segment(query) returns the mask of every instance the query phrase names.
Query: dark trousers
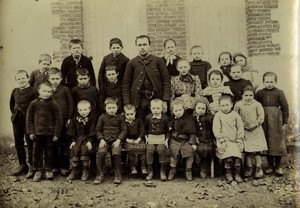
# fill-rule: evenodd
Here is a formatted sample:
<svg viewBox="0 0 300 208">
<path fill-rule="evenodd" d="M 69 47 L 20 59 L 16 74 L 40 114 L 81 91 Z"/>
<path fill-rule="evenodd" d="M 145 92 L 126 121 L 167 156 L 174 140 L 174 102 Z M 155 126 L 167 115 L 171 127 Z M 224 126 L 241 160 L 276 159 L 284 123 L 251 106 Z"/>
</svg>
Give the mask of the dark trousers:
<svg viewBox="0 0 300 208">
<path fill-rule="evenodd" d="M 146 97 L 142 95 L 141 96 L 139 105 L 137 109 L 137 117 L 142 119 L 146 119 L 144 118 L 151 112 L 150 109 L 150 101 L 154 98 L 149 99 Z"/>
<path fill-rule="evenodd" d="M 60 169 L 58 168 L 65 169 L 69 169 L 69 149 L 70 143 L 71 142 L 67 141 L 66 132 L 66 128 L 63 128 L 61 136 L 59 139 L 59 141 L 55 143 L 53 143 L 53 160 L 54 158 L 53 164 L 53 168 Z"/>
<path fill-rule="evenodd" d="M 44 169 L 47 171 L 52 171 L 53 165 L 53 141 L 52 143 L 53 136 L 45 135 L 36 135 L 36 138 L 34 142 L 33 143 L 33 166 L 34 170 L 39 171 L 41 171 L 43 168 L 43 161 L 45 161 L 44 164 Z"/>
</svg>

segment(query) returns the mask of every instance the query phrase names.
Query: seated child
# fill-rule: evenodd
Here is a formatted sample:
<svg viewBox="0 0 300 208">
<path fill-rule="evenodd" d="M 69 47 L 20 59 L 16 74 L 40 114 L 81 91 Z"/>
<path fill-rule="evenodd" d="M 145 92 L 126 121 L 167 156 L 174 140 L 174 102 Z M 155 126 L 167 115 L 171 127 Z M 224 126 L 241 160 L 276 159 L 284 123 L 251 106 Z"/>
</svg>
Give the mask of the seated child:
<svg viewBox="0 0 300 208">
<path fill-rule="evenodd" d="M 68 86 L 70 90 L 74 87 L 76 86 L 76 72 L 78 68 L 86 68 L 90 76 L 90 81 L 91 85 L 95 86 L 96 83 L 94 69 L 91 60 L 87 57 L 83 55 L 83 44 L 81 40 L 77 39 L 73 39 L 69 41 L 68 46 L 70 50 L 71 54 L 71 55 L 65 58 L 62 63 L 61 67 L 62 77 L 63 75 L 62 85 Z"/>
<path fill-rule="evenodd" d="M 117 74 L 118 72 L 117 80 L 122 81 L 126 66 L 129 60 L 129 58 L 124 55 L 121 51 L 122 51 L 123 47 L 122 41 L 118 38 L 112 38 L 110 41 L 109 46 L 111 53 L 105 56 L 104 57 L 101 63 L 101 64 L 98 77 L 99 90 L 101 91 L 102 87 L 106 85 L 107 83 L 106 74 L 106 70 L 104 69 L 108 66 L 112 66 L 112 65 L 116 66 Z"/>
<path fill-rule="evenodd" d="M 230 75 L 231 79 L 227 82 L 224 83 L 224 86 L 229 86 L 234 96 L 234 100 L 235 102 L 241 100 L 242 98 L 242 89 L 248 85 L 252 86 L 252 83 L 248 80 L 243 79 L 242 76 L 242 69 L 240 65 L 236 64 L 234 64 L 230 69 Z"/>
<path fill-rule="evenodd" d="M 261 104 L 254 99 L 254 95 L 255 91 L 253 87 L 247 85 L 243 90 L 242 96 L 242 100 L 236 103 L 234 107 L 234 110 L 239 113 L 244 123 L 245 134 L 244 141 L 244 145 L 245 159 L 247 167 L 245 173 L 245 177 L 252 177 L 253 171 L 252 156 L 255 160 L 255 173 L 254 178 L 259 179 L 263 178 L 264 175 L 261 167 L 262 163 L 261 155 L 262 151 L 266 151 L 268 149 L 266 139 L 263 131 L 262 124 L 264 121 L 264 110 Z"/>
<path fill-rule="evenodd" d="M 70 138 L 72 142 L 70 146 L 70 161 L 72 169 L 71 173 L 67 178 L 67 180 L 72 180 L 76 179 L 79 175 L 80 169 L 80 161 L 82 165 L 82 173 L 81 180 L 84 181 L 88 180 L 89 176 L 90 155 L 92 152 L 92 148 L 93 142 L 95 138 L 95 129 L 97 118 L 95 114 L 91 114 L 91 106 L 89 102 L 85 100 L 81 100 L 77 105 L 77 109 L 79 116 L 75 116 L 75 117 L 71 119 L 70 123 L 68 126 L 67 134 Z"/>
<path fill-rule="evenodd" d="M 48 79 L 48 71 L 52 63 L 52 59 L 50 55 L 46 54 L 41 54 L 39 58 L 39 69 L 32 71 L 30 75 L 29 81 L 30 85 L 34 87 L 34 88 L 36 91 L 39 85 L 40 84 L 47 81 Z"/>
<path fill-rule="evenodd" d="M 11 113 L 11 120 L 13 127 L 15 146 L 17 153 L 19 164 L 18 169 L 12 173 L 12 176 L 19 176 L 27 173 L 26 178 L 32 178 L 34 174 L 32 168 L 32 157 L 33 145 L 31 141 L 26 133 L 26 128 L 25 123 L 27 110 L 32 100 L 34 100 L 37 96 L 36 90 L 35 90 L 30 86 L 28 73 L 24 70 L 18 70 L 15 74 L 15 80 L 18 86 L 17 88 L 13 89 L 11 95 L 9 104 Z M 29 169 L 26 161 L 26 153 L 24 143 L 24 135 L 27 144 L 28 150 L 28 159 Z"/>
<path fill-rule="evenodd" d="M 185 107 L 190 115 L 191 114 L 192 114 L 194 107 L 195 103 L 195 99 L 196 99 L 201 96 L 202 92 L 201 84 L 200 80 L 198 76 L 192 75 L 189 72 L 189 71 L 191 67 L 188 61 L 184 59 L 180 59 L 177 63 L 177 70 L 180 74 L 176 76 L 172 76 L 171 81 L 171 103 L 175 98 L 181 100 L 185 103 Z"/>
<path fill-rule="evenodd" d="M 199 99 L 196 102 L 195 110 L 193 115 L 196 120 L 197 124 L 197 149 L 196 151 L 198 155 L 201 160 L 200 167 L 200 177 L 202 178 L 206 178 L 209 169 L 209 165 L 210 161 L 214 158 L 215 154 L 215 146 L 214 142 L 215 140 L 212 129 L 213 115 L 210 113 L 209 108 L 209 103 L 207 99 L 203 97 Z"/>
<path fill-rule="evenodd" d="M 61 133 L 62 125 L 63 120 L 59 105 L 56 103 L 52 97 L 53 92 L 52 87 L 49 82 L 45 82 L 40 84 L 38 88 L 38 98 L 31 102 L 28 108 L 26 119 L 26 130 L 29 137 L 33 142 L 33 169 L 35 173 L 33 181 L 37 182 L 41 180 L 43 175 L 43 164 L 44 163 L 44 168 L 46 172 L 45 177 L 49 180 L 53 179 L 53 175 L 52 171 L 53 167 L 53 161 L 52 148 L 53 142 L 57 142 Z M 46 161 L 43 163 L 43 159 Z"/>
<path fill-rule="evenodd" d="M 176 68 L 178 60 L 181 59 L 180 57 L 176 55 L 176 51 L 177 49 L 175 40 L 172 39 L 172 38 L 168 38 L 170 39 L 165 40 L 163 45 L 164 47 L 165 54 L 162 58 L 164 62 L 166 65 L 168 71 L 171 77 L 180 75 Z"/>
<path fill-rule="evenodd" d="M 108 97 L 104 103 L 106 112 L 99 117 L 96 127 L 96 134 L 97 138 L 100 142 L 97 154 L 97 167 L 98 171 L 97 176 L 93 183 L 98 184 L 102 183 L 104 176 L 104 171 L 103 173 L 105 163 L 105 159 L 107 152 L 111 152 L 114 161 L 115 175 L 114 184 L 120 184 L 122 179 L 121 176 L 121 152 L 122 146 L 121 148 L 120 142 L 125 140 L 127 133 L 127 128 L 125 120 L 123 116 L 117 113 L 117 102 L 114 98 Z"/>
<path fill-rule="evenodd" d="M 207 88 L 207 77 L 208 71 L 211 67 L 210 63 L 206 61 L 202 61 L 203 53 L 202 47 L 198 45 L 196 45 L 191 48 L 190 53 L 194 61 L 190 62 L 191 67 L 190 72 L 193 75 L 198 75 L 201 82 L 201 86 L 203 90 L 206 86 Z"/>
<path fill-rule="evenodd" d="M 216 156 L 224 161 L 225 175 L 227 181 L 231 183 L 233 181 L 232 172 L 232 166 L 234 170 L 234 180 L 239 183 L 243 182 L 242 181 L 240 174 L 241 169 L 242 155 L 243 148 L 244 128 L 243 122 L 240 116 L 236 111 L 232 111 L 233 103 L 232 97 L 228 95 L 224 95 L 219 98 L 221 112 L 217 112 L 214 117 L 213 122 L 213 132 L 216 139 L 216 143 L 217 149 Z"/>
<path fill-rule="evenodd" d="M 218 60 L 218 63 L 221 65 L 220 68 L 225 76 L 227 76 L 228 79 L 231 79 L 230 74 L 230 69 L 232 65 L 232 61 L 233 61 L 231 53 L 227 51 L 223 51 L 225 52 L 220 53 Z"/>
<path fill-rule="evenodd" d="M 169 144 L 171 155 L 170 167 L 171 167 L 168 177 L 168 180 L 173 180 L 175 176 L 177 164 L 180 156 L 184 159 L 186 159 L 186 164 L 185 175 L 187 180 L 190 181 L 192 180 L 192 167 L 197 146 L 196 145 L 196 137 L 197 129 L 195 119 L 194 121 L 193 116 L 185 113 L 184 104 L 181 100 L 176 100 L 171 103 L 171 109 L 173 116 L 170 122 L 170 139 L 166 139 L 166 143 Z"/>
<path fill-rule="evenodd" d="M 141 168 L 142 174 L 147 174 L 146 163 L 146 149 L 147 148 L 142 148 L 141 144 L 145 147 L 145 140 L 144 136 L 145 132 L 145 128 L 143 120 L 140 118 L 136 118 L 136 109 L 134 105 L 128 104 L 124 106 L 124 114 L 127 127 L 127 135 L 126 139 L 125 148 L 128 149 L 128 158 L 130 162 L 131 168 L 131 174 L 137 174 L 137 171 L 136 166 L 138 165 L 138 161 L 140 158 L 141 164 Z M 140 149 L 135 149 L 135 148 L 139 148 Z"/>
<path fill-rule="evenodd" d="M 153 99 L 150 103 L 150 107 L 151 113 L 147 115 L 144 121 L 145 125 L 145 135 L 147 147 L 146 148 L 146 157 L 148 169 L 148 174 L 145 180 L 152 180 L 153 176 L 153 161 L 154 151 L 157 150 L 159 159 L 160 167 L 160 178 L 162 181 L 166 181 L 166 161 L 165 148 L 166 148 L 165 144 L 166 138 L 168 131 L 168 118 L 163 112 L 163 101 L 159 99 Z"/>
</svg>

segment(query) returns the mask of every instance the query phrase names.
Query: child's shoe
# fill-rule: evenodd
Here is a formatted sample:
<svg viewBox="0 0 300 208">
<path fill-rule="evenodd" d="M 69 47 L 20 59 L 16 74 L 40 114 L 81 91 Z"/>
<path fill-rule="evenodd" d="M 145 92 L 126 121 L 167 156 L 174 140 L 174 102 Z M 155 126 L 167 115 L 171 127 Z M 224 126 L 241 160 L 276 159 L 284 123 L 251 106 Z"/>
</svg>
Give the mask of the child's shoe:
<svg viewBox="0 0 300 208">
<path fill-rule="evenodd" d="M 270 175 L 273 173 L 273 168 L 269 166 L 265 171 L 265 174 Z"/>
<path fill-rule="evenodd" d="M 274 171 L 277 176 L 283 176 L 284 174 L 284 172 L 282 168 L 280 167 L 278 168 L 276 168 L 275 171 Z"/>
<path fill-rule="evenodd" d="M 168 180 L 170 180 L 170 181 L 174 179 L 176 172 L 176 167 L 171 167 L 171 168 L 168 175 Z"/>
<path fill-rule="evenodd" d="M 257 179 L 261 179 L 265 176 L 264 175 L 263 171 L 261 167 L 256 167 L 255 175 L 254 178 Z"/>
<path fill-rule="evenodd" d="M 146 166 L 141 166 L 141 170 L 143 175 L 148 174 Z"/>
<path fill-rule="evenodd" d="M 188 181 L 192 181 L 192 173 L 191 169 L 186 169 L 185 174 L 186 178 Z"/>
<path fill-rule="evenodd" d="M 54 168 L 53 170 L 52 168 L 52 173 L 56 175 L 57 174 L 59 173 L 59 169 L 58 168 Z"/>
<path fill-rule="evenodd" d="M 153 176 L 153 170 L 152 165 L 148 165 L 148 174 L 146 178 L 147 181 L 152 180 Z"/>
<path fill-rule="evenodd" d="M 37 182 L 41 181 L 43 175 L 42 171 L 37 171 L 34 176 L 33 178 L 33 182 Z"/>
<path fill-rule="evenodd" d="M 47 180 L 53 180 L 53 172 L 51 171 L 46 171 L 45 176 Z"/>
<path fill-rule="evenodd" d="M 200 177 L 204 179 L 207 177 L 207 170 L 205 169 L 201 169 L 200 172 Z"/>
<path fill-rule="evenodd" d="M 85 167 L 84 165 L 81 178 L 82 181 L 87 181 L 89 177 L 89 172 L 88 167 Z"/>
<path fill-rule="evenodd" d="M 11 174 L 11 176 L 18 176 L 22 175 L 27 174 L 28 170 L 29 169 L 27 165 L 21 165 L 16 171 Z"/>
<path fill-rule="evenodd" d="M 227 181 L 227 182 L 231 183 L 233 181 L 232 172 L 231 174 L 231 169 L 227 168 L 229 169 L 225 169 L 225 177 Z"/>
<path fill-rule="evenodd" d="M 165 165 L 161 165 L 160 170 L 160 177 L 161 181 L 166 181 L 167 179 L 165 171 L 166 171 Z"/>
<path fill-rule="evenodd" d="M 243 182 L 240 174 L 241 170 L 241 168 L 239 165 L 238 167 L 234 167 L 235 171 L 234 178 L 236 182 L 241 183 Z"/>
<path fill-rule="evenodd" d="M 138 173 L 135 166 L 133 166 L 131 170 L 131 174 L 133 175 Z"/>
<path fill-rule="evenodd" d="M 245 172 L 244 175 L 247 179 L 248 178 L 252 176 L 253 174 L 253 167 L 248 167 Z"/>
<path fill-rule="evenodd" d="M 64 176 L 68 175 L 68 172 L 70 172 L 66 169 L 61 169 L 60 172 L 61 175 Z"/>
<path fill-rule="evenodd" d="M 35 172 L 32 167 L 33 166 L 29 166 L 29 170 L 26 176 L 27 179 L 30 179 L 34 177 L 35 173 Z"/>
<path fill-rule="evenodd" d="M 122 179 L 121 178 L 121 172 L 116 170 L 115 175 L 114 184 L 121 184 Z"/>
<path fill-rule="evenodd" d="M 93 183 L 95 185 L 101 184 L 104 178 L 104 173 L 102 172 L 100 172 L 96 177 Z"/>
<path fill-rule="evenodd" d="M 71 172 L 69 176 L 65 179 L 69 181 L 71 180 L 74 180 L 78 177 L 79 173 L 78 167 L 73 167 Z"/>
</svg>

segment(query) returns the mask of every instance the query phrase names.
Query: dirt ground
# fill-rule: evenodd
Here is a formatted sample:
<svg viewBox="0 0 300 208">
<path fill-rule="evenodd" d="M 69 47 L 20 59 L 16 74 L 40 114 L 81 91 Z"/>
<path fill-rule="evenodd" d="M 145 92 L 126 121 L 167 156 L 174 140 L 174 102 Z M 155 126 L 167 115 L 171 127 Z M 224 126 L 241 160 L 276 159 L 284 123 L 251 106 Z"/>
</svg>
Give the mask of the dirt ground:
<svg viewBox="0 0 300 208">
<path fill-rule="evenodd" d="M 71 182 L 67 182 L 64 177 L 58 176 L 52 181 L 43 181 L 35 183 L 30 180 L 26 180 L 25 176 L 17 177 L 9 176 L 10 172 L 17 167 L 16 155 L 9 155 L 0 155 L 0 207 L 26 207 L 30 208 L 35 207 L 43 208 L 66 207 L 112 207 L 141 208 L 148 207 L 152 208 L 157 207 L 174 207 L 187 208 L 210 207 L 214 208 L 223 207 L 247 207 L 251 208 L 266 207 L 300 207 L 300 173 L 300 160 L 291 154 L 284 158 L 284 168 L 287 174 L 283 177 L 268 176 L 260 180 L 253 180 L 251 179 L 240 184 L 233 183 L 228 185 L 222 176 L 214 178 L 200 179 L 198 175 L 194 175 L 193 181 L 187 182 L 183 175 L 177 175 L 173 182 L 161 182 L 156 174 L 152 185 L 155 187 L 149 187 L 145 185 L 144 177 L 123 175 L 123 183 L 117 186 L 113 184 L 113 176 L 107 176 L 102 184 L 96 186 L 92 184 L 93 178 L 89 181 L 85 182 L 78 180 Z"/>
</svg>

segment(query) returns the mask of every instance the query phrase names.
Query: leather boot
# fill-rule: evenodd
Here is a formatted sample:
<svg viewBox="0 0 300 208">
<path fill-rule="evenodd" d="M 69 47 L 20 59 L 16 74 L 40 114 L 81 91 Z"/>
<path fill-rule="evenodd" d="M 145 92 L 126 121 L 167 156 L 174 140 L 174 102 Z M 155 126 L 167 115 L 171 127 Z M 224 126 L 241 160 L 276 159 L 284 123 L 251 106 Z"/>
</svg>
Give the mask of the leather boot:
<svg viewBox="0 0 300 208">
<path fill-rule="evenodd" d="M 160 172 L 160 177 L 161 181 L 166 181 L 167 180 L 166 173 L 165 174 L 166 170 L 165 165 L 162 165 L 161 163 Z"/>
<path fill-rule="evenodd" d="M 83 166 L 83 169 L 81 179 L 83 181 L 87 181 L 89 177 L 89 167 L 87 166 Z"/>
<path fill-rule="evenodd" d="M 192 173 L 191 169 L 186 168 L 185 174 L 186 178 L 188 181 L 192 181 Z"/>
<path fill-rule="evenodd" d="M 148 165 L 148 174 L 146 178 L 147 181 L 152 180 L 153 176 L 153 169 L 152 164 L 150 165 Z"/>
<path fill-rule="evenodd" d="M 231 168 L 225 168 L 225 177 L 228 183 L 229 181 L 231 183 L 233 181 L 232 172 Z"/>
<path fill-rule="evenodd" d="M 253 167 L 247 167 L 246 172 L 245 170 L 244 176 L 247 178 L 251 177 L 253 174 Z"/>
<path fill-rule="evenodd" d="M 28 168 L 27 164 L 22 164 L 24 165 L 20 165 L 17 169 L 17 170 L 12 173 L 11 176 L 20 176 L 26 174 L 27 174 L 29 168 Z"/>
<path fill-rule="evenodd" d="M 265 176 L 264 175 L 262 168 L 259 166 L 257 166 L 255 172 L 255 174 L 254 178 L 257 179 L 261 179 Z"/>
<path fill-rule="evenodd" d="M 170 180 L 170 181 L 174 179 L 176 172 L 176 167 L 171 167 L 171 168 L 168 175 L 168 180 Z"/>
<path fill-rule="evenodd" d="M 29 166 L 29 168 L 28 172 L 26 176 L 27 179 L 30 179 L 34 177 L 35 171 L 34 171 L 32 166 Z"/>
<path fill-rule="evenodd" d="M 236 182 L 241 183 L 243 182 L 241 178 L 240 171 L 241 173 L 241 167 L 239 166 L 235 166 L 234 169 L 234 178 Z"/>
<path fill-rule="evenodd" d="M 147 170 L 145 160 L 141 160 L 141 170 L 143 175 L 147 174 L 148 173 Z"/>
<path fill-rule="evenodd" d="M 70 175 L 66 178 L 68 181 L 71 180 L 76 180 L 74 179 L 78 178 L 80 170 L 79 172 L 79 161 L 71 161 L 72 169 Z"/>
<path fill-rule="evenodd" d="M 115 168 L 115 175 L 114 184 L 121 184 L 122 178 L 121 167 L 122 169 L 121 161 L 121 157 L 119 156 L 114 156 Z"/>
</svg>

